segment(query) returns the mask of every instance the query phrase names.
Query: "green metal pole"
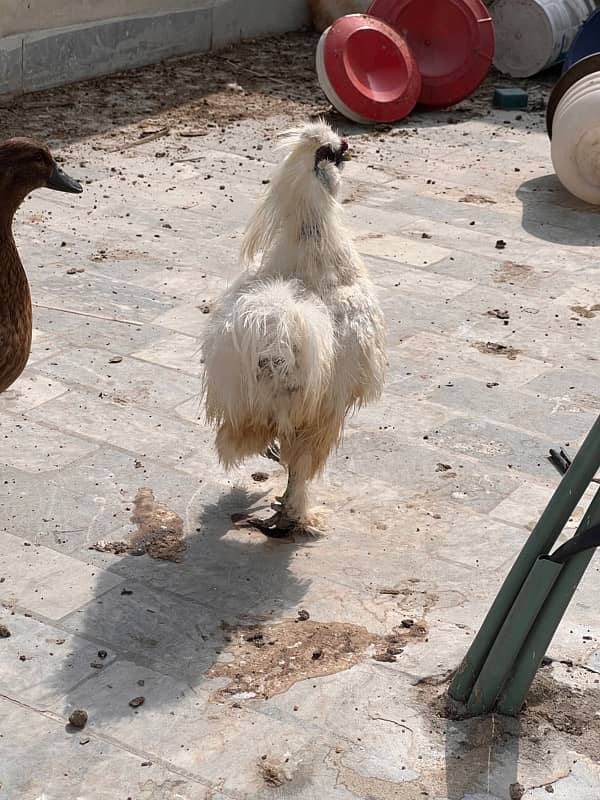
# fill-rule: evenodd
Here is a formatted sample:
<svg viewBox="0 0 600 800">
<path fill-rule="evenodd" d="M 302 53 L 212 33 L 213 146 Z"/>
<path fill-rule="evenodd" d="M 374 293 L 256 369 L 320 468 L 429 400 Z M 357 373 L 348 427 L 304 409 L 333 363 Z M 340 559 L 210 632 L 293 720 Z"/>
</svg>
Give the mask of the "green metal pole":
<svg viewBox="0 0 600 800">
<path fill-rule="evenodd" d="M 538 559 L 526 579 L 499 633 L 492 646 L 467 702 L 467 709 L 470 715 L 476 716 L 491 711 L 506 680 L 511 672 L 515 660 L 551 590 L 564 565 L 547 560 Z"/>
<path fill-rule="evenodd" d="M 466 702 L 497 635 L 514 601 L 537 558 L 549 552 L 595 474 L 600 467 L 600 420 L 599 416 L 555 492 L 512 567 L 449 688 L 449 695 L 457 701 Z"/>
<path fill-rule="evenodd" d="M 508 716 L 518 715 L 541 662 L 572 598 L 595 552 L 591 549 L 580 553 L 572 558 L 565 564 L 522 649 L 515 663 L 513 673 L 496 707 L 499 712 Z M 600 522 L 600 490 L 598 490 L 584 518 L 577 531 L 577 535 Z"/>
</svg>

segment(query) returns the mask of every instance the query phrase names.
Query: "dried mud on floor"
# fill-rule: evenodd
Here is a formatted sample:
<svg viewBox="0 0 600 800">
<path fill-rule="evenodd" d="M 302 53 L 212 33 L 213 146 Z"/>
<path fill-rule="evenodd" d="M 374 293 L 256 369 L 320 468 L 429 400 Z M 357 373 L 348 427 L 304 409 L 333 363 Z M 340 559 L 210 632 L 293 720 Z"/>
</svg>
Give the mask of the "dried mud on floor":
<svg viewBox="0 0 600 800">
<path fill-rule="evenodd" d="M 214 695 L 216 701 L 268 698 L 285 692 L 296 682 L 344 671 L 370 657 L 376 660 L 394 662 L 402 654 L 404 647 L 412 641 L 423 638 L 428 631 L 422 622 L 407 621 L 385 636 L 375 635 L 362 626 L 338 622 L 320 622 L 299 618 L 278 623 L 240 627 L 225 626 L 226 652 L 233 660 L 216 663 L 208 672 L 208 677 L 229 679 L 229 684 Z"/>
<path fill-rule="evenodd" d="M 186 547 L 183 520 L 179 515 L 155 499 L 154 490 L 147 488 L 140 488 L 136 494 L 131 522 L 136 526 L 127 541 L 99 541 L 91 548 L 103 552 L 110 552 L 116 555 L 128 555 L 140 556 L 146 554 L 156 559 L 177 562 L 181 561 Z"/>
</svg>

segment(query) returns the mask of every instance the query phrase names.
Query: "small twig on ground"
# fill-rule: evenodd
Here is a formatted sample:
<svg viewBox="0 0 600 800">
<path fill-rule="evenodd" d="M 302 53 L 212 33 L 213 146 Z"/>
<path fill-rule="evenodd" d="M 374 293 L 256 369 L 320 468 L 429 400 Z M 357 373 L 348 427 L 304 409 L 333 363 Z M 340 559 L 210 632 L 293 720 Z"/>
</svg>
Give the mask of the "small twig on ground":
<svg viewBox="0 0 600 800">
<path fill-rule="evenodd" d="M 198 156 L 188 157 L 184 158 L 174 159 L 172 163 L 198 162 L 202 160 L 206 157 L 202 155 L 196 155 Z"/>
<path fill-rule="evenodd" d="M 290 81 L 282 79 L 263 73 L 257 71 L 250 68 L 246 67 L 223 56 L 217 56 L 231 66 L 237 69 L 261 79 L 290 87 Z"/>
<path fill-rule="evenodd" d="M 414 730 L 407 725 L 399 722 L 395 720 L 378 716 L 374 716 L 370 714 L 368 714 L 369 719 L 376 721 L 381 721 L 389 723 L 397 726 L 414 734 Z"/>
<path fill-rule="evenodd" d="M 568 778 L 571 773 L 570 769 L 564 774 L 562 774 L 555 778 L 544 783 L 528 787 L 527 786 L 526 793 L 538 789 L 545 788 L 554 784 L 564 779 Z"/>
<path fill-rule="evenodd" d="M 121 318 L 107 316 L 89 313 L 72 309 L 58 307 L 36 303 L 32 303 L 33 307 L 38 308 L 90 318 L 130 325 L 141 327 L 145 326 L 143 322 Z"/>
<path fill-rule="evenodd" d="M 146 135 L 142 134 L 140 138 L 137 140 L 113 147 L 107 149 L 107 152 L 120 152 L 158 139 L 169 134 L 170 128 L 166 127 L 152 133 Z"/>
<path fill-rule="evenodd" d="M 208 135 L 209 131 L 207 130 L 198 130 L 196 131 L 184 131 L 178 132 L 178 135 L 185 138 L 200 137 Z"/>
<path fill-rule="evenodd" d="M 588 666 L 584 664 L 578 663 L 568 659 L 556 659 L 549 656 L 545 656 L 543 660 L 547 663 L 553 663 L 560 664 L 572 669 L 579 669 L 596 675 L 600 674 L 598 670 Z"/>
</svg>

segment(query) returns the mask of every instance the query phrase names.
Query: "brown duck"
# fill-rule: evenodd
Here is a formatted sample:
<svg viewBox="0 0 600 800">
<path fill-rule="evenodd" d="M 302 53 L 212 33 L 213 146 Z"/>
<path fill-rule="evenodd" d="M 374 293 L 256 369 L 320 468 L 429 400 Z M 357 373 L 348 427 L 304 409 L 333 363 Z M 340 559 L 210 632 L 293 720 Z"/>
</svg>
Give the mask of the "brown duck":
<svg viewBox="0 0 600 800">
<path fill-rule="evenodd" d="M 26 365 L 30 354 L 32 331 L 32 310 L 29 286 L 13 237 L 12 226 L 14 215 L 26 196 L 35 189 L 44 187 L 65 192 L 82 193 L 81 185 L 61 170 L 46 147 L 34 141 L 24 138 L 13 138 L 0 143 L 0 392 L 4 391 L 19 377 Z"/>
</svg>

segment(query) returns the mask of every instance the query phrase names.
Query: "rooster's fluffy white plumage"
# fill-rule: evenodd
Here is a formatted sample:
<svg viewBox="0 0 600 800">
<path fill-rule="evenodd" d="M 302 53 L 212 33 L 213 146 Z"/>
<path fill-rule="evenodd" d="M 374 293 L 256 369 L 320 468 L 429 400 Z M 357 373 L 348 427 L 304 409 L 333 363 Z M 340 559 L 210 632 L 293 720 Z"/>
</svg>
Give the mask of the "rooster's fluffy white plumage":
<svg viewBox="0 0 600 800">
<path fill-rule="evenodd" d="M 288 469 L 288 485 L 276 515 L 260 525 L 262 530 L 273 535 L 291 528 L 314 532 L 315 520 L 308 510 L 307 485 L 324 467 L 329 454 L 339 441 L 348 411 L 380 396 L 385 361 L 383 318 L 365 267 L 341 222 L 341 207 L 337 200 L 341 178 L 340 173 L 348 145 L 322 120 L 284 134 L 283 143 L 287 153 L 275 173 L 262 202 L 248 224 L 242 248 L 242 260 L 247 270 L 222 297 L 213 313 L 203 345 L 207 418 L 217 429 L 216 444 L 221 463 L 230 468 L 250 455 L 262 454 L 279 441 L 281 461 Z"/>
</svg>

